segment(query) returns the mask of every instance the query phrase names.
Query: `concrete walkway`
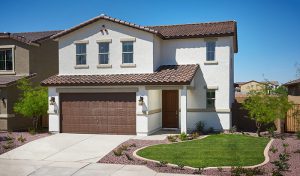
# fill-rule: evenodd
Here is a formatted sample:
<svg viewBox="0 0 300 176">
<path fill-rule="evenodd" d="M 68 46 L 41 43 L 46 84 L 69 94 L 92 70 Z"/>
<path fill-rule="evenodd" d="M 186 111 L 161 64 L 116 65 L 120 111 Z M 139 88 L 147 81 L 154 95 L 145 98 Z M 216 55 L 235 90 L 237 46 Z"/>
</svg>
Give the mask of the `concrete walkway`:
<svg viewBox="0 0 300 176">
<path fill-rule="evenodd" d="M 81 134 L 58 134 L 39 139 L 26 144 L 8 152 L 0 155 L 0 175 L 3 176 L 91 176 L 95 175 L 100 176 L 166 176 L 180 176 L 180 174 L 170 174 L 158 173 L 145 166 L 111 164 L 95 163 L 98 161 L 116 147 L 129 139 L 156 140 L 164 139 L 167 134 L 159 134 L 147 137 L 141 137 L 126 135 L 103 135 Z"/>
</svg>

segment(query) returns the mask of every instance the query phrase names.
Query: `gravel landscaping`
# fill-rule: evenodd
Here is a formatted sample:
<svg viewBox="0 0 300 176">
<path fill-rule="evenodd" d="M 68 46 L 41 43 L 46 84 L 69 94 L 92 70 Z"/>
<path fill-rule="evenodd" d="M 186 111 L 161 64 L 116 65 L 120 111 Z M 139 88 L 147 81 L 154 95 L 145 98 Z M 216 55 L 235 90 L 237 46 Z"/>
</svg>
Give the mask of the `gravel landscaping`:
<svg viewBox="0 0 300 176">
<path fill-rule="evenodd" d="M 171 143 L 167 140 L 128 140 L 113 150 L 117 153 L 116 150 L 122 146 L 129 146 L 124 148 L 121 156 L 116 156 L 114 152 L 112 151 L 104 157 L 98 162 L 103 163 L 124 164 L 133 165 L 145 165 L 150 168 L 158 172 L 168 173 L 189 174 L 199 174 L 199 172 L 192 169 L 185 168 L 181 169 L 178 167 L 173 167 L 165 165 L 161 165 L 157 163 L 141 160 L 133 157 L 133 152 L 138 149 L 147 146 L 155 144 L 164 144 Z M 289 163 L 290 167 L 288 171 L 282 172 L 283 175 L 288 176 L 300 176 L 300 153 L 295 151 L 300 150 L 300 140 L 297 139 L 295 135 L 288 134 L 284 134 L 284 137 L 276 137 L 271 146 L 273 146 L 278 150 L 274 153 L 269 150 L 269 156 L 271 162 L 279 159 L 279 154 L 285 151 L 290 154 Z M 217 175 L 228 176 L 232 175 L 231 169 L 223 169 L 220 168 L 216 169 L 210 169 L 200 170 L 200 173 L 204 175 Z M 264 173 L 259 175 L 272 176 L 272 171 L 275 167 L 270 162 L 265 165 L 258 168 L 257 170 L 263 171 Z M 283 143 L 288 144 L 283 147 Z"/>
<path fill-rule="evenodd" d="M 48 133 L 38 133 L 34 135 L 31 134 L 27 132 L 0 132 L 0 154 L 2 154 L 20 146 L 37 139 L 45 137 L 51 135 Z"/>
</svg>

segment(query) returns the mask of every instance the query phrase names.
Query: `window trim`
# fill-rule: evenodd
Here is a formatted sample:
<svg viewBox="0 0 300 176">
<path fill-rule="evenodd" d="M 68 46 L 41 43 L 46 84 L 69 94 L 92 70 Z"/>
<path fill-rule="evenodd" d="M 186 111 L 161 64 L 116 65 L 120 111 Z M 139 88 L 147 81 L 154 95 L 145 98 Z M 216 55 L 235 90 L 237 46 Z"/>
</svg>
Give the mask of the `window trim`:
<svg viewBox="0 0 300 176">
<path fill-rule="evenodd" d="M 16 74 L 15 71 L 15 50 L 16 46 L 14 45 L 1 45 L 0 48 L 0 50 L 4 50 L 11 49 L 12 51 L 12 70 L 0 70 L 0 74 Z M 6 58 L 6 55 L 5 56 Z"/>
<path fill-rule="evenodd" d="M 78 40 L 75 44 L 75 65 L 77 65 L 74 67 L 78 68 L 80 67 L 76 67 L 79 66 L 87 66 L 87 44 L 89 44 L 81 41 L 79 42 Z M 77 45 L 81 45 L 79 44 L 84 44 L 86 48 L 86 52 L 84 54 L 80 53 L 82 54 L 77 54 Z M 78 64 L 77 61 L 77 56 L 82 56 L 85 55 L 85 64 Z"/>
<path fill-rule="evenodd" d="M 209 109 L 214 109 L 217 107 L 215 106 L 216 104 L 215 105 L 216 99 L 216 89 L 207 89 L 206 92 L 206 108 Z M 213 107 L 209 107 L 207 102 L 209 101 L 207 100 L 213 100 L 214 102 L 214 106 Z M 207 92 L 214 92 L 214 96 L 215 94 L 214 98 L 208 98 L 207 94 L 209 93 Z"/>
<path fill-rule="evenodd" d="M 134 41 L 130 41 L 126 40 L 127 41 L 120 41 L 122 42 L 122 64 L 120 64 L 124 66 L 125 65 L 135 65 L 134 62 L 135 64 L 134 59 Z M 125 42 L 131 42 L 132 44 L 132 52 L 125 52 L 123 50 L 123 46 Z M 123 54 L 131 54 L 132 53 L 132 63 L 124 63 L 124 55 Z"/>
<path fill-rule="evenodd" d="M 98 66 L 101 67 L 99 66 L 104 67 L 106 67 L 103 65 L 110 65 L 110 42 L 97 42 L 98 44 Z M 100 45 L 101 43 L 105 43 L 108 44 L 108 52 L 106 53 L 100 53 Z M 107 55 L 108 56 L 108 60 L 107 64 L 101 63 L 100 62 L 100 55 Z"/>
<path fill-rule="evenodd" d="M 216 41 L 214 40 L 207 40 L 206 43 L 206 62 L 213 62 L 211 63 L 216 62 Z M 210 51 L 207 49 L 209 49 L 208 45 L 210 44 L 208 43 L 214 43 L 214 51 Z M 209 53 L 213 53 L 214 55 L 213 56 L 213 60 L 208 60 L 208 55 Z"/>
</svg>

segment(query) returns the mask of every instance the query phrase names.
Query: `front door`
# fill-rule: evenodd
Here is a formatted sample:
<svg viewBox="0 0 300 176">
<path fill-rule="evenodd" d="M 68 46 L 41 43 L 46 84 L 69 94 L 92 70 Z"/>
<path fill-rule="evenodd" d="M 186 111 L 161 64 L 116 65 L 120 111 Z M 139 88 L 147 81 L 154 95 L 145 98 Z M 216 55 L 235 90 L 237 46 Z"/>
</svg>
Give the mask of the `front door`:
<svg viewBox="0 0 300 176">
<path fill-rule="evenodd" d="M 179 97 L 178 90 L 163 90 L 162 93 L 162 124 L 163 128 L 178 128 L 179 124 L 178 114 L 179 104 Z"/>
</svg>

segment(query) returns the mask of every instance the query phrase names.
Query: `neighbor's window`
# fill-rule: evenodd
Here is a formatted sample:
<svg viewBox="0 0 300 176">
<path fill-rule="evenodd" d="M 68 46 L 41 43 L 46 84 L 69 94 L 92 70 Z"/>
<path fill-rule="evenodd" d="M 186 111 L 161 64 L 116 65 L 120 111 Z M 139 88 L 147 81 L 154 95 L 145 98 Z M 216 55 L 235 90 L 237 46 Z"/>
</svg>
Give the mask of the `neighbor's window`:
<svg viewBox="0 0 300 176">
<path fill-rule="evenodd" d="M 123 63 L 125 64 L 129 63 L 133 63 L 133 42 L 129 41 L 125 42 L 122 42 L 122 53 Z"/>
<path fill-rule="evenodd" d="M 13 69 L 13 59 L 12 48 L 8 49 L 0 49 L 0 70 L 3 71 L 12 71 Z"/>
<path fill-rule="evenodd" d="M 81 44 L 76 44 L 76 65 L 86 65 L 86 44 L 84 43 L 79 43 Z"/>
<path fill-rule="evenodd" d="M 209 61 L 214 61 L 215 59 L 215 52 L 216 42 L 214 41 L 209 41 L 207 42 L 206 43 L 206 60 Z"/>
<path fill-rule="evenodd" d="M 108 64 L 109 62 L 109 43 L 107 42 L 103 42 L 99 43 L 99 55 L 98 60 L 99 58 L 99 64 Z"/>
<path fill-rule="evenodd" d="M 207 103 L 207 108 L 215 108 L 215 90 L 207 90 L 207 100 L 206 105 Z"/>
</svg>

